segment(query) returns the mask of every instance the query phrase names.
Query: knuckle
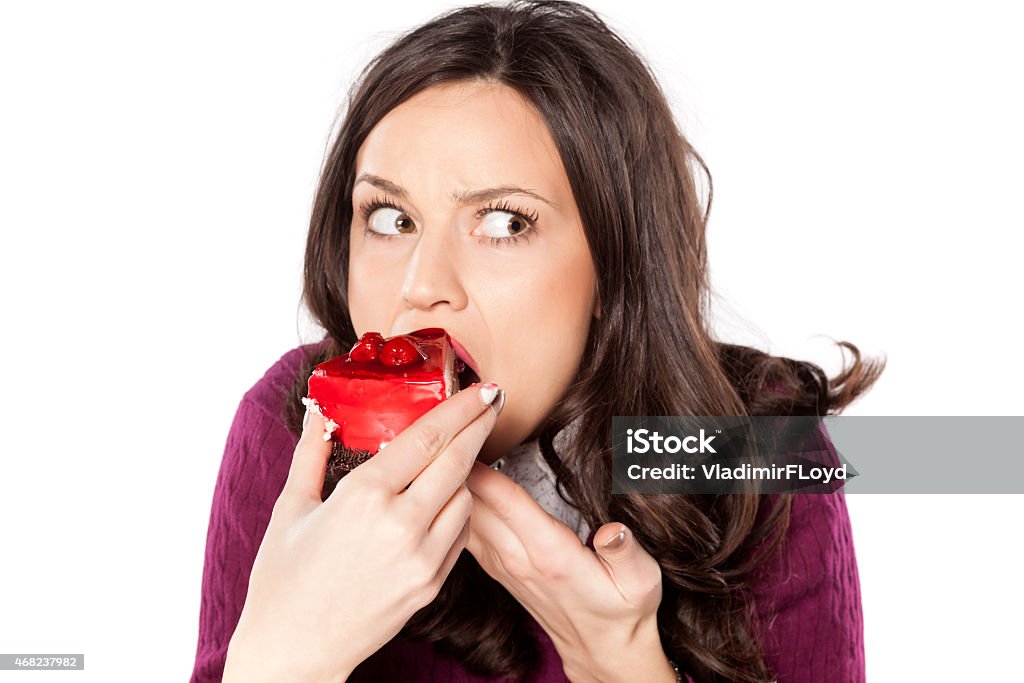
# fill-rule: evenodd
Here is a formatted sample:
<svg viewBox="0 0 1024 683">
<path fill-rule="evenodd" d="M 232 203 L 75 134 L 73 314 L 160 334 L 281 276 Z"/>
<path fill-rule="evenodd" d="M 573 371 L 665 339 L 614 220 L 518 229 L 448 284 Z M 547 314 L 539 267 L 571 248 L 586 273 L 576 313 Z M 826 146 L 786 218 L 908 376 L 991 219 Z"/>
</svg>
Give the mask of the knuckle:
<svg viewBox="0 0 1024 683">
<path fill-rule="evenodd" d="M 458 481 L 465 478 L 461 473 L 461 469 L 456 462 L 446 457 L 436 462 L 432 467 L 439 468 L 438 473 L 442 475 L 443 479 L 447 481 Z M 458 498 L 458 491 L 452 496 L 453 500 Z M 449 446 L 449 453 L 453 447 Z"/>
<path fill-rule="evenodd" d="M 419 590 L 429 591 L 436 578 L 438 567 L 426 557 L 422 555 L 415 555 L 410 570 L 410 574 L 414 579 L 415 584 Z"/>
<path fill-rule="evenodd" d="M 511 499 L 514 489 L 502 495 L 495 496 L 493 502 L 492 508 L 495 514 L 502 520 L 508 520 L 512 516 L 513 504 Z"/>
<path fill-rule="evenodd" d="M 543 576 L 552 580 L 560 580 L 568 578 L 571 573 L 565 553 L 543 553 L 535 559 L 536 570 Z"/>
<path fill-rule="evenodd" d="M 414 611 L 417 611 L 431 604 L 440 591 L 440 583 L 436 587 L 432 586 L 421 586 L 412 594 L 412 600 Z"/>
<path fill-rule="evenodd" d="M 407 547 L 412 535 L 411 530 L 412 528 L 405 517 L 397 510 L 392 510 L 390 514 L 383 515 L 380 519 L 379 532 L 386 543 L 396 547 L 403 548 Z"/>
<path fill-rule="evenodd" d="M 356 504 L 375 512 L 379 512 L 385 508 L 390 496 L 387 490 L 381 483 L 374 480 L 367 480 L 359 489 L 358 495 L 353 497 Z"/>
<path fill-rule="evenodd" d="M 531 571 L 529 561 L 518 553 L 503 551 L 499 555 L 503 568 L 510 578 L 518 582 L 522 582 L 529 578 Z"/>
<path fill-rule="evenodd" d="M 431 461 L 435 459 L 447 440 L 445 431 L 437 425 L 428 423 L 423 425 L 415 431 L 413 442 L 413 449 L 429 463 Z"/>
<path fill-rule="evenodd" d="M 424 591 L 428 597 L 427 598 L 427 603 L 431 602 L 440 592 L 444 582 L 444 578 L 435 574 L 427 583 L 424 587 Z"/>
<path fill-rule="evenodd" d="M 393 532 L 395 537 L 411 542 L 417 540 L 415 536 L 418 530 L 422 534 L 422 527 L 426 526 L 421 508 L 417 505 L 405 505 L 399 504 L 393 509 L 392 520 L 395 526 Z"/>
<path fill-rule="evenodd" d="M 456 499 L 456 503 L 464 514 L 465 518 L 469 516 L 473 508 L 474 502 L 472 494 L 464 482 L 455 495 Z"/>
</svg>

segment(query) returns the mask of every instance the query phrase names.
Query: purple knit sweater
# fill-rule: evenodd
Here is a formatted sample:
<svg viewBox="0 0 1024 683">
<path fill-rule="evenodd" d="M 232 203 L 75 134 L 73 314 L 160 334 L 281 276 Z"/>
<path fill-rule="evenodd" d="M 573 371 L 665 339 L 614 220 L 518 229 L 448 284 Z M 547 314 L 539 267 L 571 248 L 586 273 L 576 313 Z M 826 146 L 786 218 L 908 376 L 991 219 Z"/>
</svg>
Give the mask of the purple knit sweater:
<svg viewBox="0 0 1024 683">
<path fill-rule="evenodd" d="M 864 681 L 863 627 L 858 575 L 844 493 L 806 494 L 794 496 L 790 526 L 782 553 L 764 569 L 755 590 L 756 608 L 766 636 L 763 642 L 767 662 L 777 673 L 779 683 L 859 683 Z M 283 487 L 297 440 L 286 428 L 282 420 L 283 390 L 297 378 L 303 351 L 313 345 L 290 350 L 244 395 L 230 430 L 214 493 L 206 546 L 196 659 L 190 683 L 221 681 L 228 643 L 237 624 L 245 600 L 250 572 L 277 498 Z M 459 662 L 434 651 L 431 645 L 395 638 L 358 667 L 349 680 L 354 683 L 366 681 L 473 683 L 498 683 L 501 679 L 479 677 L 467 671 Z M 526 683 L 563 683 L 567 681 L 558 654 L 542 628 L 533 621 L 532 626 L 542 650 L 542 664 Z"/>
</svg>

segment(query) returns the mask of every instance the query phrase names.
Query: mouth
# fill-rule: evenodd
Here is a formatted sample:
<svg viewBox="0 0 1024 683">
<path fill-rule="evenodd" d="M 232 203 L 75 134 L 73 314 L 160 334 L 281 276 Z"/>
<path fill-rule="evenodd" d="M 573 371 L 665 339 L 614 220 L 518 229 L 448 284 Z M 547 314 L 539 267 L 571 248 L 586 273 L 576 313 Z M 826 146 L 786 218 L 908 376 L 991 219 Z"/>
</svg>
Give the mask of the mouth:
<svg viewBox="0 0 1024 683">
<path fill-rule="evenodd" d="M 455 338 L 450 336 L 451 341 L 457 357 L 456 369 L 459 382 L 460 389 L 465 388 L 475 383 L 479 383 L 481 379 L 478 372 L 478 367 L 470 354 L 466 350 Z"/>
</svg>

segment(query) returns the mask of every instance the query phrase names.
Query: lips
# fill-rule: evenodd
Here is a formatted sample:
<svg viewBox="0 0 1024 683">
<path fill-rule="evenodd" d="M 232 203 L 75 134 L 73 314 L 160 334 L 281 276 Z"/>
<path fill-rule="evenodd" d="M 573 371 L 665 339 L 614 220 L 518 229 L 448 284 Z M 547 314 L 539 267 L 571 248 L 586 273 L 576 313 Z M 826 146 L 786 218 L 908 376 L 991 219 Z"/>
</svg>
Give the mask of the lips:
<svg viewBox="0 0 1024 683">
<path fill-rule="evenodd" d="M 466 387 L 475 382 L 480 382 L 479 367 L 473 358 L 457 339 L 449 334 L 452 345 L 457 357 L 464 363 L 465 369 L 459 373 L 460 387 Z"/>
<path fill-rule="evenodd" d="M 425 330 L 447 333 L 457 359 L 458 359 L 464 367 L 460 372 L 456 367 L 460 388 L 466 388 L 472 384 L 481 382 L 480 367 L 477 362 L 463 345 L 446 328 L 421 322 L 418 327 L 413 327 L 409 329 Z M 412 334 L 408 331 L 402 332 L 391 329 L 391 337 L 403 334 Z"/>
</svg>

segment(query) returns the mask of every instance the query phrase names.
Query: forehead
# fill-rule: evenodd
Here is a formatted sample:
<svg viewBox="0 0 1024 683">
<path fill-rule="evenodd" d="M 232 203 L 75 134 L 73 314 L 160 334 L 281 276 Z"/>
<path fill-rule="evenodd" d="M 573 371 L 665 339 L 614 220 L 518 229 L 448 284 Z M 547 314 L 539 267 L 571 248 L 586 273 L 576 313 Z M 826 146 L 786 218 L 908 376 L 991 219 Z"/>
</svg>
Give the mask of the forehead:
<svg viewBox="0 0 1024 683">
<path fill-rule="evenodd" d="M 501 184 L 519 184 L 543 194 L 553 201 L 564 196 L 568 183 L 561 161 L 545 121 L 531 103 L 512 88 L 500 84 L 460 83 L 434 86 L 417 94 L 389 112 L 374 128 L 363 143 L 357 155 L 357 173 L 368 172 L 386 177 L 416 192 L 440 196 L 452 190 Z"/>
</svg>

